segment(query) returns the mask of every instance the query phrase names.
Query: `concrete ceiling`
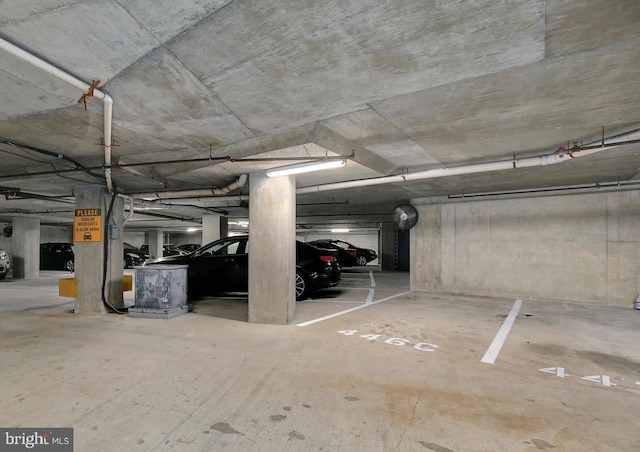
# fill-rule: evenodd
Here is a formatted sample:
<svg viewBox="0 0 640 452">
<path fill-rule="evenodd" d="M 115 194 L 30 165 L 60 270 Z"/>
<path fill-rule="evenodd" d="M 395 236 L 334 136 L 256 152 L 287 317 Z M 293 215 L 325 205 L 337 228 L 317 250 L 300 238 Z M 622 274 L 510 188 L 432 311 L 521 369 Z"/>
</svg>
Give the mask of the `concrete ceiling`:
<svg viewBox="0 0 640 452">
<path fill-rule="evenodd" d="M 225 186 L 245 174 L 295 162 L 286 158 L 354 155 L 345 168 L 297 177 L 298 187 L 376 177 L 550 153 L 566 144 L 600 142 L 603 130 L 607 138 L 640 129 L 640 5 L 637 0 L 488 0 L 462 1 L 386 0 L 250 0 L 246 1 L 204 0 L 0 0 L 0 37 L 89 83 L 100 79 L 99 88 L 113 97 L 113 162 L 128 165 L 114 171 L 114 180 L 121 193 L 130 194 Z M 77 102 L 83 92 L 0 49 L 0 190 L 68 198 L 78 184 L 103 183 L 103 102 L 89 97 L 86 108 Z M 345 189 L 297 196 L 300 223 L 329 221 L 360 222 L 389 221 L 392 206 L 416 198 L 634 180 L 640 172 L 640 144 L 631 143 L 558 165 Z M 177 224 L 192 225 L 209 208 L 228 212 L 233 217 L 247 217 L 247 208 L 236 201 L 172 200 L 172 207 L 152 216 L 137 213 L 131 225 L 149 227 L 175 224 L 159 214 L 178 217 Z M 8 222 L 17 215 L 37 215 L 43 223 L 70 223 L 73 204 L 46 199 L 22 199 L 1 199 L 0 221 Z M 93 171 L 55 172 L 80 166 L 97 167 Z M 164 164 L 158 161 L 196 159 L 200 161 Z M 630 141 L 640 138 L 632 133 L 617 140 Z M 229 156 L 233 163 L 205 158 Z M 230 194 L 249 193 L 247 185 Z M 273 160 L 243 162 L 247 157 Z"/>
</svg>

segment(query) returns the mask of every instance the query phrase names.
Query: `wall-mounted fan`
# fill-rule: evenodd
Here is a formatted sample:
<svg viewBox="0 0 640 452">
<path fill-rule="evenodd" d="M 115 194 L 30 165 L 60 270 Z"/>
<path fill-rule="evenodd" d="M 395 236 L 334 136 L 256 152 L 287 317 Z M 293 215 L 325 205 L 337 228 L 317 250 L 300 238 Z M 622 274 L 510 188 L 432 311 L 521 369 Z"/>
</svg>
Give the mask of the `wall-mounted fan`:
<svg viewBox="0 0 640 452">
<path fill-rule="evenodd" d="M 13 229 L 12 225 L 6 225 L 2 230 L 2 235 L 6 237 L 11 237 L 12 235 Z"/>
<path fill-rule="evenodd" d="M 393 210 L 392 215 L 393 222 L 397 225 L 398 229 L 402 231 L 406 231 L 410 229 L 415 226 L 418 220 L 418 213 L 417 209 L 413 206 L 408 204 L 400 204 Z"/>
</svg>

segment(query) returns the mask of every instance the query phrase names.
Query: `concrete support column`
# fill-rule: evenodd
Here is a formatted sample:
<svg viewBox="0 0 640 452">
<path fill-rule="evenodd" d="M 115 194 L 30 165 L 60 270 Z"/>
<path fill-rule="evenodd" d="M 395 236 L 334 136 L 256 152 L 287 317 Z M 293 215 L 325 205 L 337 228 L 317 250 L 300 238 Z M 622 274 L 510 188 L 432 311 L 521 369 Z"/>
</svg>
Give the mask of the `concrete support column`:
<svg viewBox="0 0 640 452">
<path fill-rule="evenodd" d="M 292 175 L 270 178 L 262 173 L 251 173 L 250 178 L 249 241 L 249 323 L 289 324 L 293 319 L 295 312 L 296 233 L 296 210 L 295 179 Z"/>
<path fill-rule="evenodd" d="M 229 233 L 228 230 L 228 217 L 224 216 L 220 218 L 220 232 L 221 238 L 228 237 Z M 203 242 L 204 245 L 208 242 Z"/>
<path fill-rule="evenodd" d="M 77 293 L 74 312 L 78 314 L 105 314 L 106 309 L 103 303 L 103 278 L 105 287 L 104 298 L 114 308 L 123 308 L 123 250 L 122 237 L 124 201 L 120 198 L 113 198 L 100 184 L 75 187 L 74 193 L 76 201 L 76 216 L 84 218 L 74 223 L 75 277 L 77 285 Z M 95 225 L 85 224 L 95 220 Z M 109 210 L 112 200 L 111 214 L 109 217 Z M 105 254 L 105 242 L 107 246 L 107 254 Z M 85 227 L 92 227 L 88 232 Z"/>
<path fill-rule="evenodd" d="M 79 214 L 79 209 L 100 209 L 100 219 L 99 224 L 100 232 L 94 231 L 90 232 L 91 240 L 84 230 L 85 224 L 74 225 L 75 278 L 77 285 L 77 293 L 74 310 L 75 314 L 104 314 L 106 310 L 102 301 L 102 281 L 105 255 L 103 243 L 105 234 L 105 224 L 108 205 L 105 201 L 106 190 L 100 185 L 77 186 L 74 191 L 76 214 Z M 99 242 L 93 240 L 99 237 Z"/>
<path fill-rule="evenodd" d="M 162 230 L 152 230 L 148 232 L 149 238 L 149 254 L 154 258 L 159 258 L 163 257 L 164 234 Z"/>
<path fill-rule="evenodd" d="M 226 218 L 219 214 L 204 214 L 202 217 L 202 245 L 204 245 L 219 239 L 223 237 L 221 233 L 221 222 L 222 218 Z"/>
<path fill-rule="evenodd" d="M 381 264 L 382 271 L 392 271 L 396 270 L 397 242 L 396 232 L 393 223 L 383 223 L 381 231 L 381 249 L 379 255 L 379 261 Z"/>
<path fill-rule="evenodd" d="M 37 278 L 39 274 L 40 258 L 39 254 L 40 246 L 40 220 L 23 217 L 14 217 L 13 222 L 12 247 L 11 265 L 13 269 L 13 279 L 26 279 Z"/>
</svg>

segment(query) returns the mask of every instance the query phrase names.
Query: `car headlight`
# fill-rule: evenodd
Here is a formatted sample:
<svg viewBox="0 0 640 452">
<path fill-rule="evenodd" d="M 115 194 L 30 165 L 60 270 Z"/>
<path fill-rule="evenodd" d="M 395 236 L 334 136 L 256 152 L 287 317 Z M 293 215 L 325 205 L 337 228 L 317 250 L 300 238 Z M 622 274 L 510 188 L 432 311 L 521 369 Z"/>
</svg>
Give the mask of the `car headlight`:
<svg viewBox="0 0 640 452">
<path fill-rule="evenodd" d="M 2 250 L 1 252 L 0 250 L 0 259 L 8 259 L 8 255 L 6 251 Z"/>
</svg>

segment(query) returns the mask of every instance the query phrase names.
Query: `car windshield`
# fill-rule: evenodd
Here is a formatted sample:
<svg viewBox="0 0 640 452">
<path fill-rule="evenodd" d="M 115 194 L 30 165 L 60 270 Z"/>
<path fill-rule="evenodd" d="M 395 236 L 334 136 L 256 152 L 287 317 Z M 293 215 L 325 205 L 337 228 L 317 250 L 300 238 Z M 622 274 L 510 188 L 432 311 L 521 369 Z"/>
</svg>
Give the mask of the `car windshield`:
<svg viewBox="0 0 640 452">
<path fill-rule="evenodd" d="M 202 256 L 231 255 L 248 253 L 248 242 L 246 238 L 241 238 L 239 239 L 233 239 L 220 241 L 212 244 L 197 251 L 197 255 Z"/>
</svg>

